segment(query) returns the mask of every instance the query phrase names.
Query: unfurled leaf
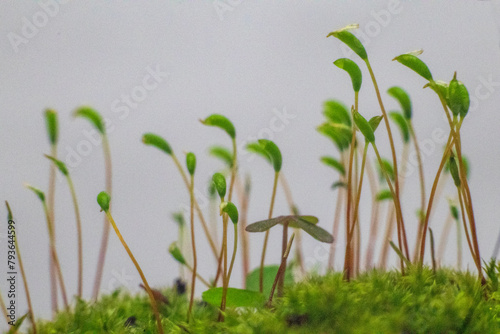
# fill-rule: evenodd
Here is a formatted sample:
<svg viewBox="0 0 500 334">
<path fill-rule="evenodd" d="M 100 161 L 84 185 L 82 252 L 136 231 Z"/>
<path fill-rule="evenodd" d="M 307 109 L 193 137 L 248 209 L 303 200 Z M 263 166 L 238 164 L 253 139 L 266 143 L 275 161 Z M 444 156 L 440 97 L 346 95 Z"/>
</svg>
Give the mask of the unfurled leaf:
<svg viewBox="0 0 500 334">
<path fill-rule="evenodd" d="M 266 297 L 270 294 L 275 278 L 279 269 L 279 265 L 269 265 L 263 267 L 263 293 Z M 256 268 L 256 269 L 247 274 L 246 281 L 246 289 L 252 291 L 259 291 L 260 289 L 259 282 L 260 284 L 260 268 Z M 292 270 L 288 270 L 291 268 L 286 269 L 284 282 L 285 286 L 290 285 L 294 283 L 294 279 L 292 274 Z"/>
<path fill-rule="evenodd" d="M 266 299 L 264 295 L 258 292 L 254 291 L 240 289 L 234 288 L 227 288 L 226 303 L 226 307 L 230 308 L 241 307 L 261 307 L 265 303 Z M 215 287 L 217 288 L 212 288 L 202 293 L 202 299 L 207 303 L 216 307 L 220 307 L 221 304 L 223 288 L 221 287 Z"/>
<path fill-rule="evenodd" d="M 401 133 L 402 138 L 404 143 L 408 143 L 410 139 L 410 135 L 409 128 L 407 121 L 407 118 L 403 117 L 403 115 L 397 112 L 391 112 L 390 111 L 389 116 L 394 122 L 398 127 Z"/>
<path fill-rule="evenodd" d="M 231 168 L 233 164 L 233 155 L 230 150 L 224 147 L 220 146 L 211 146 L 209 149 L 209 153 L 210 155 L 219 159 L 225 163 L 229 168 Z"/>
<path fill-rule="evenodd" d="M 327 35 L 327 37 L 333 36 L 337 38 L 344 43 L 350 48 L 361 58 L 366 61 L 368 59 L 366 51 L 364 47 L 357 37 L 347 30 L 350 30 L 357 27 L 357 25 L 350 25 L 340 29 L 332 32 Z"/>
<path fill-rule="evenodd" d="M 218 127 L 222 129 L 233 139 L 235 138 L 235 129 L 233 124 L 225 116 L 217 114 L 213 114 L 209 116 L 204 120 L 200 120 L 201 123 L 208 126 L 214 126 Z"/>
<path fill-rule="evenodd" d="M 194 175 L 196 167 L 196 157 L 194 153 L 190 152 L 186 154 L 186 165 L 189 173 L 192 177 Z"/>
<path fill-rule="evenodd" d="M 335 65 L 340 68 L 345 70 L 349 75 L 351 78 L 353 89 L 355 92 L 359 92 L 362 82 L 362 75 L 361 71 L 356 63 L 350 59 L 346 58 L 340 58 L 335 61 L 334 64 Z"/>
<path fill-rule="evenodd" d="M 90 107 L 86 106 L 83 106 L 79 108 L 74 112 L 74 117 L 80 117 L 85 118 L 92 123 L 97 130 L 103 135 L 105 135 L 106 131 L 104 122 L 101 116 L 97 111 Z"/>
<path fill-rule="evenodd" d="M 109 194 L 107 192 L 103 191 L 99 193 L 97 197 L 97 201 L 102 211 L 107 212 L 108 212 L 111 198 Z"/>
<path fill-rule="evenodd" d="M 269 140 L 265 139 L 259 139 L 258 142 L 261 147 L 266 151 L 270 158 L 273 165 L 273 167 L 276 173 L 280 172 L 282 165 L 282 158 L 281 153 L 277 145 L 273 142 Z"/>
<path fill-rule="evenodd" d="M 341 175 L 345 175 L 345 168 L 341 162 L 334 158 L 329 156 L 322 156 L 321 159 L 322 162 L 326 165 L 338 171 Z"/>
<path fill-rule="evenodd" d="M 352 138 L 352 132 L 350 128 L 343 124 L 333 123 L 324 123 L 317 127 L 317 131 L 321 134 L 329 138 L 336 145 L 340 152 L 341 152 L 348 148 L 351 142 Z"/>
<path fill-rule="evenodd" d="M 187 264 L 186 263 L 185 259 L 177 244 L 177 242 L 172 242 L 169 247 L 168 250 L 169 252 L 176 261 L 183 265 Z"/>
<path fill-rule="evenodd" d="M 67 168 L 65 164 L 61 161 L 51 156 L 47 155 L 44 156 L 49 159 L 50 159 L 64 176 L 67 176 L 69 173 Z"/>
<path fill-rule="evenodd" d="M 393 198 L 392 193 L 389 189 L 383 189 L 379 191 L 376 196 L 376 201 L 382 201 L 386 200 L 391 199 Z"/>
<path fill-rule="evenodd" d="M 334 240 L 332 235 L 325 230 L 318 226 L 304 219 L 297 219 L 299 220 L 294 220 L 289 223 L 289 226 L 295 228 L 299 228 L 307 233 L 317 240 L 321 242 L 328 243 L 333 243 Z M 298 216 L 299 218 L 302 216 Z"/>
<path fill-rule="evenodd" d="M 326 118 L 331 122 L 335 123 L 344 124 L 350 129 L 352 124 L 349 109 L 342 103 L 338 101 L 334 100 L 329 100 L 324 103 L 323 113 Z"/>
<path fill-rule="evenodd" d="M 373 143 L 375 140 L 374 132 L 369 122 L 360 114 L 356 111 L 354 109 L 353 114 L 353 118 L 354 122 L 358 128 L 365 138 L 367 142 Z"/>
<path fill-rule="evenodd" d="M 235 205 L 231 202 L 222 202 L 220 206 L 221 211 L 227 213 L 231 220 L 233 224 L 237 224 L 239 216 L 238 211 Z"/>
<path fill-rule="evenodd" d="M 394 58 L 393 60 L 395 60 L 408 67 L 418 74 L 425 78 L 425 79 L 429 81 L 433 81 L 433 78 L 431 73 L 429 69 L 425 63 L 419 58 L 413 54 L 409 53 L 405 54 L 403 54 Z"/>
<path fill-rule="evenodd" d="M 153 146 L 163 151 L 169 155 L 172 155 L 172 150 L 170 146 L 167 141 L 158 135 L 151 133 L 145 133 L 142 138 L 142 142 L 147 145 Z"/>
<path fill-rule="evenodd" d="M 58 138 L 59 129 L 58 128 L 58 118 L 56 110 L 48 109 L 45 112 L 45 121 L 50 143 L 52 146 L 57 144 Z"/>
<path fill-rule="evenodd" d="M 224 176 L 220 173 L 215 173 L 212 177 L 212 181 L 215 186 L 215 188 L 217 191 L 221 199 L 225 197 L 227 185 L 226 187 L 226 180 Z"/>
<path fill-rule="evenodd" d="M 448 94 L 448 100 L 450 109 L 455 116 L 461 115 L 459 116 L 463 118 L 467 115 L 470 105 L 470 99 L 468 91 L 464 84 L 456 79 L 456 71 L 455 74 L 449 85 Z"/>
<path fill-rule="evenodd" d="M 272 161 L 266 150 L 257 142 L 253 142 L 246 145 L 246 148 L 249 152 L 254 153 L 260 156 L 272 164 Z"/>
<path fill-rule="evenodd" d="M 369 121 L 368 121 L 374 133 L 376 131 L 380 123 L 383 118 L 383 116 L 381 115 L 372 117 Z"/>
<path fill-rule="evenodd" d="M 45 193 L 41 190 L 28 184 L 25 184 L 25 187 L 33 191 L 42 202 L 45 202 Z"/>
<path fill-rule="evenodd" d="M 397 100 L 403 112 L 404 117 L 408 120 L 412 118 L 412 105 L 411 100 L 407 92 L 402 88 L 397 86 L 392 86 L 394 87 L 389 88 L 387 92 L 389 95 Z"/>
</svg>

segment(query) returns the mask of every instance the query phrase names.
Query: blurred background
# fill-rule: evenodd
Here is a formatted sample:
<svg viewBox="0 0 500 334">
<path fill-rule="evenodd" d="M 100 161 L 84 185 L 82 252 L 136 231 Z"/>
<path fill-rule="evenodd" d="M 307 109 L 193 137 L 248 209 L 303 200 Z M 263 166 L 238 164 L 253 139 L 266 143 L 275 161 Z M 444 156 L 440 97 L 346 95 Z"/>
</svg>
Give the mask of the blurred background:
<svg viewBox="0 0 500 334">
<path fill-rule="evenodd" d="M 106 118 L 113 165 L 113 214 L 122 233 L 140 263 L 152 287 L 170 286 L 179 275 L 178 266 L 167 252 L 168 245 L 177 238 L 177 226 L 170 215 L 188 206 L 189 196 L 171 158 L 141 143 L 142 133 L 154 131 L 167 139 L 182 162 L 187 151 L 197 154 L 196 190 L 207 215 L 207 184 L 212 174 L 225 166 L 208 154 L 209 145 L 230 146 L 229 138 L 222 131 L 204 126 L 197 121 L 213 113 L 225 114 L 236 126 L 238 147 L 262 137 L 273 140 L 282 150 L 284 171 L 300 213 L 318 216 L 321 226 L 331 232 L 337 193 L 329 188 L 339 177 L 319 161 L 321 155 L 339 156 L 334 145 L 314 130 L 323 120 L 323 101 L 336 98 L 349 105 L 354 101 L 349 76 L 331 63 L 338 58 L 349 57 L 359 63 L 365 79 L 360 94 L 359 112 L 368 118 L 381 113 L 365 66 L 336 40 L 325 35 L 350 23 L 361 24 L 356 33 L 366 47 L 388 110 L 397 110 L 400 106 L 384 92 L 395 84 L 408 90 L 414 109 L 413 123 L 423 151 L 427 193 L 429 192 L 449 129 L 438 100 L 419 76 L 391 59 L 400 54 L 417 49 L 426 50 L 421 56 L 437 79 L 450 81 L 455 70 L 471 95 L 471 108 L 462 128 L 463 151 L 472 164 L 470 182 L 482 258 L 490 259 L 499 230 L 500 175 L 497 171 L 499 160 L 500 88 L 499 1 L 285 1 L 212 0 L 208 1 L 68 1 L 47 0 L 41 1 L 5 1 L 0 4 L 0 143 L 0 199 L 9 201 L 14 213 L 20 245 L 37 317 L 51 317 L 48 263 L 48 235 L 42 207 L 35 195 L 23 187 L 24 181 L 47 191 L 50 163 L 42 154 L 51 153 L 42 112 L 47 108 L 58 110 L 60 125 L 59 158 L 68 164 L 78 194 L 83 226 L 84 250 L 84 298 L 91 298 L 104 217 L 96 202 L 96 196 L 104 187 L 104 159 L 99 137 L 87 121 L 71 117 L 76 107 L 89 104 Z M 57 176 L 55 221 L 58 251 L 69 294 L 77 293 L 77 256 L 75 219 L 70 194 L 64 178 Z M 240 150 L 240 176 L 251 176 L 252 186 L 248 222 L 266 219 L 274 176 L 272 168 L 263 160 Z M 122 286 L 136 292 L 141 279 L 112 230 L 101 288 L 103 294 Z M 417 169 L 407 175 L 402 199 L 410 243 L 414 243 L 420 194 Z M 324 273 L 330 249 L 304 234 L 303 241 L 306 268 Z M 200 274 L 207 278 L 214 276 L 215 261 L 196 219 Z M 370 219 L 369 186 L 365 184 L 360 215 L 362 246 L 366 247 Z M 271 231 L 266 263 L 279 263 L 281 247 L 279 229 Z M 7 218 L 0 225 L 0 277 L 7 272 Z M 449 211 L 446 200 L 441 200 L 430 223 L 438 238 Z M 250 268 L 258 267 L 263 235 L 251 234 Z M 456 266 L 455 231 L 453 227 L 442 264 Z M 18 317 L 27 310 L 22 281 L 18 274 L 17 291 Z M 274 213 L 279 216 L 289 212 L 282 190 L 278 191 Z M 334 268 L 342 270 L 344 236 L 341 228 Z M 384 157 L 391 158 L 384 128 L 376 136 Z M 230 285 L 240 287 L 243 281 L 239 255 Z M 475 267 L 463 242 L 464 269 Z M 444 189 L 444 196 L 455 197 L 451 181 Z M 5 298 L 8 284 L 2 278 L 0 288 Z M 395 134 L 399 157 L 402 145 L 399 134 Z M 397 268 L 394 254 L 390 254 L 390 268 Z M 0 207 L 0 216 L 7 217 L 6 208 Z M 374 256 L 377 262 L 380 239 Z M 197 284 L 198 296 L 204 287 Z"/>
</svg>

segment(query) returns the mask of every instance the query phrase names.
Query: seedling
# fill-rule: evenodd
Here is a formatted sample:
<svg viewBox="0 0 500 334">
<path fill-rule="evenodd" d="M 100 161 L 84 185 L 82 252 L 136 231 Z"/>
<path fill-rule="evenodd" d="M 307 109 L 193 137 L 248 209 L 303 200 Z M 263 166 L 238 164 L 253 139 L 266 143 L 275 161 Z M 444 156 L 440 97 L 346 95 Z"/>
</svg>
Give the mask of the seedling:
<svg viewBox="0 0 500 334">
<path fill-rule="evenodd" d="M 149 296 L 154 315 L 156 319 L 158 331 L 160 334 L 164 334 L 163 328 L 158 310 L 157 304 L 152 291 L 142 270 L 120 232 L 110 212 L 111 197 L 107 192 L 103 191 L 97 195 L 97 201 L 102 210 L 105 214 L 113 228 L 116 234 L 126 251 L 137 270 L 140 276 L 144 286 Z"/>
<path fill-rule="evenodd" d="M 74 117 L 80 117 L 86 119 L 96 128 L 102 139 L 102 145 L 104 154 L 105 166 L 105 188 L 108 194 L 112 195 L 112 165 L 110 149 L 108 138 L 106 132 L 106 125 L 101 115 L 97 111 L 90 107 L 86 106 L 82 106 L 74 112 Z M 105 216 L 103 223 L 103 229 L 96 273 L 93 290 L 93 298 L 97 300 L 101 283 L 106 256 L 109 237 L 109 225 L 107 222 Z M 55 158 L 57 156 L 51 155 Z"/>
<path fill-rule="evenodd" d="M 197 259 L 195 238 L 194 221 L 194 201 L 195 203 L 194 194 L 194 175 L 196 167 L 196 157 L 193 152 L 189 152 L 186 156 L 186 164 L 190 177 L 190 185 L 189 189 L 190 197 L 190 219 L 191 235 L 191 239 L 193 258 L 193 264 L 191 286 L 191 292 L 189 306 L 187 316 L 187 321 L 189 322 L 192 310 L 194 298 L 195 288 L 197 269 Z"/>
<path fill-rule="evenodd" d="M 181 266 L 185 266 L 192 274 L 194 272 L 192 267 L 187 263 L 181 251 L 176 242 L 174 242 L 169 246 L 168 250 L 169 252 L 176 261 L 180 263 Z M 207 287 L 210 288 L 211 284 L 207 281 L 198 273 L 196 273 L 196 277 Z"/>
</svg>

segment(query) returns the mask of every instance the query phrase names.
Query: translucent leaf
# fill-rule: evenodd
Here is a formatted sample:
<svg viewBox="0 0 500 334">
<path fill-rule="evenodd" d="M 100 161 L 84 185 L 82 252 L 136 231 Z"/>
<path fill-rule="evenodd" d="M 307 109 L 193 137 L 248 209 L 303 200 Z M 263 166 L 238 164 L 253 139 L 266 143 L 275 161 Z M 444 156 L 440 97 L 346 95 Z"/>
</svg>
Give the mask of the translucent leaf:
<svg viewBox="0 0 500 334">
<path fill-rule="evenodd" d="M 368 142 L 373 143 L 375 140 L 374 132 L 369 122 L 360 114 L 356 111 L 354 109 L 353 114 L 353 118 L 354 122 L 360 131 Z"/>
<path fill-rule="evenodd" d="M 334 123 L 344 124 L 350 129 L 352 124 L 350 113 L 348 108 L 342 103 L 338 101 L 334 100 L 329 100 L 324 102 L 323 113 L 326 118 L 330 121 Z"/>
<path fill-rule="evenodd" d="M 327 37 L 333 36 L 339 39 L 355 52 L 359 57 L 366 61 L 368 59 L 366 51 L 364 47 L 357 37 L 347 30 L 354 29 L 358 25 L 350 25 L 348 26 L 328 34 Z"/>
<path fill-rule="evenodd" d="M 227 185 L 226 184 L 226 180 L 224 176 L 220 173 L 215 173 L 212 177 L 212 181 L 215 186 L 215 188 L 217 191 L 221 199 L 225 196 L 226 192 Z"/>
<path fill-rule="evenodd" d="M 322 156 L 321 158 L 321 162 L 322 162 L 326 165 L 338 171 L 341 175 L 345 175 L 345 168 L 341 162 L 334 158 L 329 156 Z"/>
<path fill-rule="evenodd" d="M 362 75 L 361 71 L 358 66 L 355 62 L 347 58 L 340 58 L 335 61 L 334 64 L 338 67 L 345 70 L 349 75 L 351 78 L 353 89 L 355 92 L 359 92 L 362 82 Z"/>
<path fill-rule="evenodd" d="M 280 151 L 277 145 L 273 142 L 269 140 L 265 139 L 259 139 L 258 142 L 267 153 L 269 156 L 273 165 L 274 170 L 278 173 L 281 169 L 282 165 L 282 156 Z"/>
<path fill-rule="evenodd" d="M 275 278 L 279 269 L 279 265 L 269 265 L 263 267 L 263 293 L 266 297 L 270 294 Z M 252 291 L 260 291 L 260 268 L 256 268 L 247 275 L 246 280 L 246 289 Z M 285 286 L 293 284 L 294 280 L 291 268 L 287 268 L 285 272 L 285 276 L 284 280 Z"/>
<path fill-rule="evenodd" d="M 235 130 L 234 126 L 231 121 L 224 116 L 222 115 L 217 114 L 213 114 L 209 116 L 204 120 L 200 120 L 201 123 L 208 126 L 214 126 L 218 127 L 222 129 L 233 139 L 235 138 Z"/>
<path fill-rule="evenodd" d="M 223 162 L 230 168 L 232 168 L 233 162 L 233 155 L 230 150 L 224 147 L 220 146 L 211 146 L 209 149 L 209 154 L 214 157 L 217 158 Z"/>
<path fill-rule="evenodd" d="M 335 145 L 339 150 L 341 152 L 348 148 L 351 142 L 352 138 L 352 132 L 350 128 L 343 124 L 331 123 L 324 123 L 317 127 L 317 131 L 321 134 L 327 137 L 332 140 Z"/>
<path fill-rule="evenodd" d="M 429 81 L 433 81 L 433 78 L 431 73 L 429 69 L 425 63 L 416 56 L 413 54 L 403 54 L 399 56 L 398 56 L 393 59 L 408 67 Z"/>
<path fill-rule="evenodd" d="M 190 175 L 194 175 L 196 167 L 196 157 L 194 153 L 190 152 L 186 154 L 186 164 L 188 171 Z"/>
<path fill-rule="evenodd" d="M 376 196 L 376 201 L 382 201 L 386 200 L 394 198 L 393 197 L 391 191 L 388 189 L 383 189 L 378 192 Z"/>
<path fill-rule="evenodd" d="M 394 122 L 398 127 L 401 133 L 402 138 L 404 142 L 404 143 L 408 143 L 410 139 L 410 135 L 409 128 L 407 121 L 407 119 L 401 114 L 397 112 L 391 112 L 390 111 L 389 116 Z"/>
<path fill-rule="evenodd" d="M 234 288 L 228 288 L 226 298 L 226 307 L 232 308 L 239 307 L 261 307 L 265 303 L 266 299 L 264 295 L 258 292 L 254 291 L 240 289 Z M 222 299 L 223 287 L 216 287 L 216 288 L 212 288 L 202 293 L 202 299 L 207 303 L 216 307 L 220 307 Z"/>
<path fill-rule="evenodd" d="M 65 164 L 61 161 L 51 156 L 47 155 L 45 155 L 45 157 L 51 160 L 63 175 L 67 176 L 69 173 L 67 168 Z"/>
<path fill-rule="evenodd" d="M 51 145 L 56 145 L 58 140 L 58 119 L 56 110 L 48 109 L 45 112 L 45 118 L 46 126 L 49 138 Z"/>
<path fill-rule="evenodd" d="M 271 158 L 270 157 L 265 149 L 257 142 L 254 142 L 247 144 L 246 148 L 249 152 L 254 153 L 262 157 L 270 163 L 272 164 Z"/>
<path fill-rule="evenodd" d="M 239 216 L 238 211 L 235 205 L 231 202 L 225 202 L 221 203 L 220 207 L 223 212 L 227 213 L 233 223 L 233 224 L 237 224 Z"/>
<path fill-rule="evenodd" d="M 106 132 L 104 122 L 101 116 L 97 111 L 92 108 L 87 106 L 84 106 L 77 109 L 74 114 L 74 117 L 79 117 L 87 119 L 88 121 L 92 123 L 97 130 L 104 136 Z"/>
<path fill-rule="evenodd" d="M 107 212 L 109 209 L 110 202 L 111 198 L 109 194 L 107 192 L 103 191 L 99 193 L 97 197 L 97 201 L 102 211 Z"/>
<path fill-rule="evenodd" d="M 380 123 L 383 118 L 383 116 L 379 115 L 380 116 L 375 116 L 373 117 L 368 121 L 371 127 L 374 132 L 376 131 Z"/>
<path fill-rule="evenodd" d="M 163 151 L 169 155 L 172 155 L 172 150 L 170 146 L 167 141 L 160 136 L 152 133 L 145 133 L 142 138 L 142 142 L 147 145 L 153 146 Z"/>
<path fill-rule="evenodd" d="M 407 119 L 411 119 L 412 117 L 412 104 L 409 96 L 407 92 L 402 88 L 397 86 L 392 86 L 394 87 L 389 88 L 387 92 L 389 95 L 397 100 L 403 112 L 404 117 Z"/>
<path fill-rule="evenodd" d="M 176 261 L 184 265 L 186 265 L 186 263 L 185 259 L 176 242 L 172 242 L 170 245 L 168 250 L 169 252 Z"/>
<path fill-rule="evenodd" d="M 456 72 L 454 76 L 449 85 L 448 94 L 448 100 L 450 109 L 455 116 L 461 115 L 459 116 L 463 118 L 467 115 L 470 105 L 470 99 L 468 91 L 464 84 L 456 79 Z"/>
</svg>

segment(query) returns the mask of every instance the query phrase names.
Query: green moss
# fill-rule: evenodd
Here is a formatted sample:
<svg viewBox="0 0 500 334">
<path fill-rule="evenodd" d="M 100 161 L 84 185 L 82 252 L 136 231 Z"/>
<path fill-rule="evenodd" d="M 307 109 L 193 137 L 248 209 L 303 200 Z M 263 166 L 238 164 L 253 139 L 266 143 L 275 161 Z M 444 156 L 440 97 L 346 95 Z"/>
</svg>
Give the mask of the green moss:
<svg viewBox="0 0 500 334">
<path fill-rule="evenodd" d="M 225 323 L 217 323 L 218 308 L 199 302 L 195 303 L 193 322 L 185 323 L 188 302 L 186 295 L 177 295 L 174 289 L 170 288 L 162 291 L 171 303 L 160 305 L 164 329 L 169 333 L 455 333 L 500 333 L 500 293 L 494 290 L 491 284 L 481 285 L 475 274 L 466 272 L 459 273 L 448 269 L 437 270 L 435 276 L 428 267 L 420 271 L 413 269 L 405 276 L 397 272 L 370 271 L 349 282 L 344 281 L 341 272 L 320 276 L 316 275 L 288 287 L 284 297 L 276 300 L 274 308 L 240 309 L 227 310 Z M 156 326 L 146 294 L 132 295 L 124 291 L 118 290 L 110 295 L 104 296 L 96 303 L 79 301 L 73 311 L 58 314 L 53 322 L 39 323 L 39 333 L 156 333 Z M 134 325 L 124 326 L 129 317 L 135 317 Z"/>
</svg>

